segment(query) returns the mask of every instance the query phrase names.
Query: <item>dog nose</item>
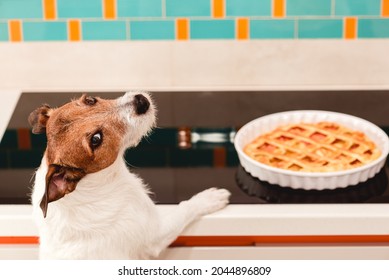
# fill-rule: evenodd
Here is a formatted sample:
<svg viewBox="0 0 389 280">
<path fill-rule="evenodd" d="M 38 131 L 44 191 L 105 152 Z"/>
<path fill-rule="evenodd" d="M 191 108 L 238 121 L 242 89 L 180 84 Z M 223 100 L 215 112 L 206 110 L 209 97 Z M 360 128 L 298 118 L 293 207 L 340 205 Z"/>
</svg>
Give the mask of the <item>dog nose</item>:
<svg viewBox="0 0 389 280">
<path fill-rule="evenodd" d="M 134 104 L 136 112 L 138 115 L 145 114 L 148 110 L 150 106 L 150 102 L 149 101 L 146 97 L 141 94 L 138 94 L 134 96 Z"/>
</svg>

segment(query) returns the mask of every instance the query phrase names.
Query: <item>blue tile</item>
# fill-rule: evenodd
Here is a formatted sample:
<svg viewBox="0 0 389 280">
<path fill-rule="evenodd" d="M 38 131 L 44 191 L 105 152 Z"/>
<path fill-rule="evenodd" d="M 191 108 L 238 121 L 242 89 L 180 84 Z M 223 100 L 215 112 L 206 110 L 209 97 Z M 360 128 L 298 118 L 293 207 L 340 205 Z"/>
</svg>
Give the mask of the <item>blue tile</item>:
<svg viewBox="0 0 389 280">
<path fill-rule="evenodd" d="M 343 20 L 334 20 L 331 19 L 327 20 L 298 20 L 298 38 L 307 38 L 311 39 L 320 38 L 342 38 L 343 34 Z"/>
<path fill-rule="evenodd" d="M 117 13 L 119 17 L 158 17 L 162 16 L 162 0 L 117 0 Z"/>
<path fill-rule="evenodd" d="M 381 0 L 336 0 L 335 5 L 335 14 L 338 15 L 380 15 L 381 11 Z"/>
<path fill-rule="evenodd" d="M 190 23 L 190 37 L 193 39 L 235 39 L 235 20 L 192 20 Z"/>
<path fill-rule="evenodd" d="M 57 0 L 57 8 L 58 18 L 102 18 L 102 2 L 104 1 L 98 0 Z"/>
<path fill-rule="evenodd" d="M 23 22 L 23 37 L 24 41 L 63 41 L 67 40 L 67 27 L 65 22 L 51 22 Z"/>
<path fill-rule="evenodd" d="M 358 37 L 361 38 L 389 38 L 389 19 L 359 19 L 358 22 Z"/>
<path fill-rule="evenodd" d="M 164 21 L 130 21 L 130 38 L 133 40 L 173 40 L 175 37 L 175 25 L 174 21 L 170 20 Z"/>
<path fill-rule="evenodd" d="M 126 40 L 127 36 L 126 21 L 86 21 L 82 23 L 82 39 L 85 40 Z"/>
<path fill-rule="evenodd" d="M 8 25 L 5 23 L 0 23 L 0 41 L 7 41 L 9 40 Z"/>
<path fill-rule="evenodd" d="M 211 1 L 209 0 L 166 0 L 166 15 L 169 16 L 210 16 L 211 14 Z"/>
<path fill-rule="evenodd" d="M 250 20 L 250 38 L 270 39 L 285 38 L 295 38 L 295 20 Z"/>
<path fill-rule="evenodd" d="M 256 0 L 226 0 L 226 15 L 229 16 L 270 16 L 271 14 L 272 1 L 270 0 L 264 0 L 260 1 Z"/>
<path fill-rule="evenodd" d="M 320 15 L 322 16 L 327 15 L 331 15 L 331 0 L 288 0 L 287 3 L 286 8 L 286 12 L 287 16 L 296 16 L 303 15 L 301 16 L 316 15 Z"/>
<path fill-rule="evenodd" d="M 16 19 L 14 18 L 20 19 L 43 18 L 42 0 L 0 0 L 0 19 Z"/>
</svg>

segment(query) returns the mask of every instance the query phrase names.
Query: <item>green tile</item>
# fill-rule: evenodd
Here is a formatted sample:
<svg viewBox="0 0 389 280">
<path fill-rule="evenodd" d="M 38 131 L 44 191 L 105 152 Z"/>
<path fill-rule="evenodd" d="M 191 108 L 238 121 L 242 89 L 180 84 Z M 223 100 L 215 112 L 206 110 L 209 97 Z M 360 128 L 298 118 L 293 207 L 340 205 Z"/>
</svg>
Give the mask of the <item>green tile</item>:
<svg viewBox="0 0 389 280">
<path fill-rule="evenodd" d="M 18 147 L 18 141 L 17 132 L 18 131 L 14 130 L 7 129 L 4 134 L 2 138 L 1 140 L 0 138 L 0 149 L 9 149 L 9 148 L 13 149 L 17 149 Z"/>
<path fill-rule="evenodd" d="M 257 39 L 255 38 L 262 39 L 266 39 L 287 38 L 294 38 L 295 32 L 295 20 L 250 20 L 250 38 Z"/>
<path fill-rule="evenodd" d="M 10 167 L 13 168 L 36 168 L 40 165 L 44 150 L 40 149 L 36 149 L 32 150 L 21 150 L 11 151 L 10 156 Z"/>
<path fill-rule="evenodd" d="M 168 148 L 163 148 L 157 147 L 159 148 L 151 147 L 145 148 L 135 147 L 137 148 L 128 149 L 125 155 L 125 159 L 129 167 L 162 167 L 167 166 L 168 152 Z"/>
<path fill-rule="evenodd" d="M 232 144 L 228 146 L 226 150 L 227 152 L 227 157 L 226 162 L 227 166 L 232 167 L 238 166 L 240 163 L 237 152 L 236 151 L 233 145 Z"/>
<path fill-rule="evenodd" d="M 0 149 L 0 169 L 4 169 L 8 167 L 7 160 L 7 152 L 5 151 L 1 151 Z"/>
<path fill-rule="evenodd" d="M 126 40 L 127 36 L 126 22 L 124 21 L 86 21 L 82 23 L 82 36 L 83 40 Z"/>
<path fill-rule="evenodd" d="M 389 19 L 359 19 L 358 24 L 358 37 L 361 38 L 389 38 Z"/>
<path fill-rule="evenodd" d="M 343 21 L 335 19 L 331 19 L 327 20 L 298 20 L 298 38 L 307 38 L 311 39 L 320 38 L 342 38 L 343 34 Z"/>
<path fill-rule="evenodd" d="M 102 3 L 103 1 L 99 0 L 57 0 L 57 10 L 58 18 L 102 18 L 102 8 L 103 10 Z"/>
<path fill-rule="evenodd" d="M 229 16 L 271 16 L 272 2 L 271 0 L 264 0 L 260 1 L 256 0 L 226 0 L 226 15 Z"/>
<path fill-rule="evenodd" d="M 0 19 L 24 19 L 41 18 L 43 17 L 42 0 L 0 0 Z"/>
<path fill-rule="evenodd" d="M 5 23 L 0 23 L 0 41 L 7 41 L 9 40 L 8 25 Z"/>
<path fill-rule="evenodd" d="M 152 131 L 150 135 L 142 139 L 141 143 L 137 146 L 139 147 L 148 146 L 171 146 L 173 147 L 177 145 L 177 129 L 173 128 L 157 128 Z"/>
<path fill-rule="evenodd" d="M 117 0 L 117 13 L 119 17 L 158 17 L 162 16 L 162 0 Z"/>
<path fill-rule="evenodd" d="M 213 149 L 190 149 L 186 150 L 176 149 L 172 149 L 170 157 L 170 165 L 174 167 L 192 167 L 209 166 L 213 166 Z"/>
<path fill-rule="evenodd" d="M 335 3 L 335 14 L 338 15 L 380 15 L 381 11 L 381 0 L 336 0 Z"/>
<path fill-rule="evenodd" d="M 232 20 L 192 20 L 190 23 L 190 37 L 193 39 L 235 39 L 235 22 Z"/>
<path fill-rule="evenodd" d="M 286 8 L 286 12 L 287 16 L 297 16 L 320 15 L 322 16 L 327 15 L 331 15 L 331 4 L 332 0 L 288 0 L 287 3 Z"/>
<path fill-rule="evenodd" d="M 175 24 L 173 20 L 165 20 L 161 21 L 130 21 L 130 38 L 133 40 L 173 40 L 175 37 Z"/>
<path fill-rule="evenodd" d="M 166 15 L 169 16 L 207 16 L 207 17 L 211 15 L 211 1 L 209 0 L 165 0 L 166 2 L 165 6 L 166 8 Z"/>
<path fill-rule="evenodd" d="M 23 37 L 24 41 L 67 41 L 67 26 L 65 22 L 52 22 L 46 21 L 48 22 L 23 22 Z"/>
<path fill-rule="evenodd" d="M 47 138 L 45 133 L 41 133 L 43 134 L 31 134 L 31 144 L 32 148 L 45 148 L 47 144 Z"/>
</svg>

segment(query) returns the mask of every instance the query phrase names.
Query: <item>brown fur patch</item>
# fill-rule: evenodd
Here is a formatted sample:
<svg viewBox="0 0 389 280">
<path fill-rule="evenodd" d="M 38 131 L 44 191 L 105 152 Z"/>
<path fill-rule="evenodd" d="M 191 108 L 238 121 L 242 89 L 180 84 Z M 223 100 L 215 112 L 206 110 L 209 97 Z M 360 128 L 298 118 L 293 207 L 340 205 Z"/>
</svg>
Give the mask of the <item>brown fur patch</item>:
<svg viewBox="0 0 389 280">
<path fill-rule="evenodd" d="M 93 105 L 90 105 L 85 101 L 87 97 L 84 94 L 81 98 L 68 103 L 57 109 L 53 110 L 47 123 L 46 133 L 48 141 L 47 152 L 47 156 L 48 164 L 54 164 L 67 167 L 76 168 L 84 170 L 85 174 L 96 172 L 107 167 L 112 164 L 118 155 L 126 129 L 126 125 L 118 114 L 116 100 L 105 100 L 100 98 L 96 98 L 97 102 Z M 90 146 L 91 137 L 98 132 L 102 133 L 104 140 L 101 145 L 93 151 Z"/>
</svg>

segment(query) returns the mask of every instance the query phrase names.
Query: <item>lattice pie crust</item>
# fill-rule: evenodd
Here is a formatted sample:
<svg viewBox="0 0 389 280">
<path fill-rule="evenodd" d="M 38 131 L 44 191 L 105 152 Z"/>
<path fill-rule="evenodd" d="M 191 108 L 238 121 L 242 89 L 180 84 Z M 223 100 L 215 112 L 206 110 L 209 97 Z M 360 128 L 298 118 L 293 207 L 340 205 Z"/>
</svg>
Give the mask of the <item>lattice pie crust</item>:
<svg viewBox="0 0 389 280">
<path fill-rule="evenodd" d="M 379 157 L 381 153 L 374 143 L 363 133 L 359 131 L 354 131 L 333 122 L 322 122 L 318 123 L 304 123 L 281 126 L 269 133 L 260 136 L 244 147 L 244 152 L 255 160 L 274 167 L 295 171 L 312 172 L 329 172 L 345 170 L 361 166 L 366 164 Z"/>
</svg>

